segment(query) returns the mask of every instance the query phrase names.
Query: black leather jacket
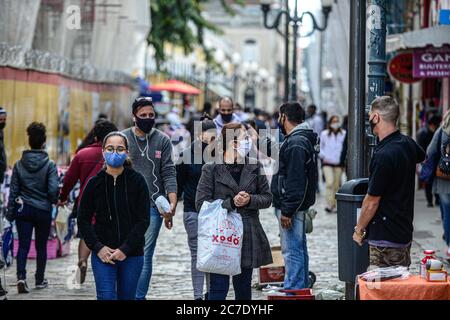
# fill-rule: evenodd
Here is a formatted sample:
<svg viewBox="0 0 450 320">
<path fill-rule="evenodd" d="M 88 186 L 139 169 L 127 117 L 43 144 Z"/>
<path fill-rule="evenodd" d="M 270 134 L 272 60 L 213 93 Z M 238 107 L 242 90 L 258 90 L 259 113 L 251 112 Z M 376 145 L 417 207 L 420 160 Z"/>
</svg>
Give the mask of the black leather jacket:
<svg viewBox="0 0 450 320">
<path fill-rule="evenodd" d="M 317 180 L 317 165 L 315 161 L 316 155 L 319 150 L 319 140 L 317 135 L 305 125 L 298 125 L 285 139 L 280 148 L 278 173 L 272 178 L 271 190 L 273 194 L 274 203 L 274 207 L 280 209 L 283 216 L 292 217 L 297 211 L 306 211 L 315 203 Z"/>
</svg>

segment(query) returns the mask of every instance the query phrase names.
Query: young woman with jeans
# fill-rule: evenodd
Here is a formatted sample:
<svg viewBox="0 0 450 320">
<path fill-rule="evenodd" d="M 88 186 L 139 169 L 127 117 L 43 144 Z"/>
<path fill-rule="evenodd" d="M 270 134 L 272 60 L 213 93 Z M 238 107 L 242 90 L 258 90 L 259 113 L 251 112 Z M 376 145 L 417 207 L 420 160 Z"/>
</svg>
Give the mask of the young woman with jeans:
<svg viewBox="0 0 450 320">
<path fill-rule="evenodd" d="M 58 177 L 57 168 L 54 162 L 50 160 L 45 148 L 46 136 L 46 127 L 41 123 L 32 122 L 27 129 L 31 150 L 24 151 L 22 157 L 14 166 L 11 179 L 7 218 L 10 221 L 16 220 L 16 226 L 19 238 L 19 247 L 17 255 L 17 286 L 19 294 L 30 292 L 26 280 L 26 265 L 32 239 L 33 229 L 35 233 L 35 246 L 37 255 L 35 281 L 37 290 L 47 288 L 48 283 L 44 276 L 47 259 L 47 243 L 50 232 L 52 217 L 52 205 L 57 203 L 58 191 Z"/>
<path fill-rule="evenodd" d="M 143 176 L 131 168 L 131 163 L 128 158 L 128 142 L 126 136 L 119 132 L 112 132 L 105 137 L 102 145 L 106 168 L 90 179 L 84 190 L 80 205 L 78 216 L 78 224 L 81 234 L 87 245 L 94 253 L 91 260 L 98 300 L 135 300 L 137 285 L 143 267 L 144 241 L 144 235 L 149 225 L 150 202 L 148 188 Z"/>
</svg>

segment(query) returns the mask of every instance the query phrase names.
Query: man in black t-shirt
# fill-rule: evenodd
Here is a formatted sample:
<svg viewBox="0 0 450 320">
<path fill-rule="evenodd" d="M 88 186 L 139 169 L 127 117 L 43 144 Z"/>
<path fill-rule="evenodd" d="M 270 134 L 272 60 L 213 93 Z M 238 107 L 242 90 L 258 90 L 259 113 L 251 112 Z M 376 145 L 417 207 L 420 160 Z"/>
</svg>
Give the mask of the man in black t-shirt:
<svg viewBox="0 0 450 320">
<path fill-rule="evenodd" d="M 362 245 L 363 239 L 367 237 L 370 249 L 370 265 L 379 267 L 398 266 L 409 266 L 411 262 L 410 251 L 412 241 L 415 192 L 415 180 L 416 164 L 425 160 L 425 151 L 410 138 L 401 134 L 397 128 L 397 122 L 399 115 L 399 107 L 394 98 L 383 96 L 374 100 L 369 116 L 372 131 L 377 135 L 380 141 L 374 151 L 370 166 L 369 189 L 362 206 L 360 217 L 355 228 L 353 238 L 358 244 Z"/>
</svg>

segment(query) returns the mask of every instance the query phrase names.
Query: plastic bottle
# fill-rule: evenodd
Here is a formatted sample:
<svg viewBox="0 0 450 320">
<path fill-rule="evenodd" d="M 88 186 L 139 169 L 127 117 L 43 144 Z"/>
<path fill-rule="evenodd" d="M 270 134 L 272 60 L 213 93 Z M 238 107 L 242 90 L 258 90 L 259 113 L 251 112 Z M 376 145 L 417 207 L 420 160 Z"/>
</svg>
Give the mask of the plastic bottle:
<svg viewBox="0 0 450 320">
<path fill-rule="evenodd" d="M 426 279 L 426 275 L 427 271 L 426 266 L 428 260 L 433 259 L 437 259 L 433 256 L 435 255 L 435 250 L 425 250 L 424 252 L 425 256 L 421 261 L 421 265 L 420 272 L 421 278 Z"/>
</svg>

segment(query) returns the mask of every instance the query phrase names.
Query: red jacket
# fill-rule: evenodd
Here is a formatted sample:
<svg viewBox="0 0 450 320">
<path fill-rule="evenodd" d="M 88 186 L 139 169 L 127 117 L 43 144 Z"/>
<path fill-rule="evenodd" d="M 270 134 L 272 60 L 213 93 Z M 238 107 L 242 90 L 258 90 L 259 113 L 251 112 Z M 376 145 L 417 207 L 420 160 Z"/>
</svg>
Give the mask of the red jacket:
<svg viewBox="0 0 450 320">
<path fill-rule="evenodd" d="M 80 192 L 77 201 L 77 206 L 80 202 L 80 200 L 85 187 L 90 178 L 96 175 L 102 168 L 104 164 L 104 160 L 102 152 L 102 147 L 101 143 L 95 143 L 79 151 L 72 160 L 68 169 L 64 177 L 63 186 L 60 193 L 60 201 L 66 201 L 71 191 L 79 180 L 80 182 Z"/>
</svg>

